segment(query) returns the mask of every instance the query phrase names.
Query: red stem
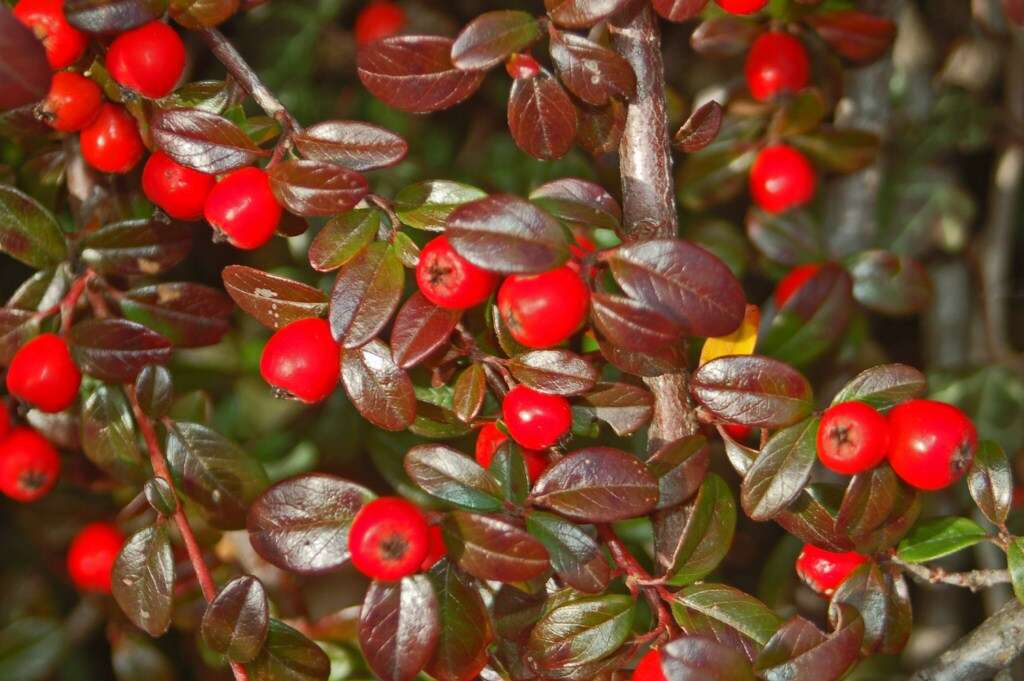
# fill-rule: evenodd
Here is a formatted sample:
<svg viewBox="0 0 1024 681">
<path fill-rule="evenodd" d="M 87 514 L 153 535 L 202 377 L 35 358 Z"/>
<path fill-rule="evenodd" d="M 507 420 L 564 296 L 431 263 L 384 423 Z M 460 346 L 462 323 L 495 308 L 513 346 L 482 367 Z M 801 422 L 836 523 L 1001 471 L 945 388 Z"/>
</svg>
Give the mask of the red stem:
<svg viewBox="0 0 1024 681">
<path fill-rule="evenodd" d="M 173 517 L 184 543 L 189 559 L 205 600 L 209 603 L 216 597 L 217 590 L 192 529 L 182 507 L 179 503 Z M 162 478 L 173 488 L 173 480 L 152 423 L 143 411 L 139 403 L 133 386 L 128 386 L 126 391 L 137 423 L 149 450 L 151 465 L 156 476 Z M 249 681 L 248 674 L 242 665 L 232 661 L 230 665 L 236 681 Z"/>
<path fill-rule="evenodd" d="M 679 631 L 666 604 L 673 602 L 673 595 L 653 577 L 636 559 L 609 525 L 600 523 L 597 527 L 600 536 L 607 545 L 615 563 L 626 576 L 626 584 L 635 598 L 641 592 L 657 616 L 658 623 L 655 632 L 665 631 L 672 637 Z"/>
</svg>

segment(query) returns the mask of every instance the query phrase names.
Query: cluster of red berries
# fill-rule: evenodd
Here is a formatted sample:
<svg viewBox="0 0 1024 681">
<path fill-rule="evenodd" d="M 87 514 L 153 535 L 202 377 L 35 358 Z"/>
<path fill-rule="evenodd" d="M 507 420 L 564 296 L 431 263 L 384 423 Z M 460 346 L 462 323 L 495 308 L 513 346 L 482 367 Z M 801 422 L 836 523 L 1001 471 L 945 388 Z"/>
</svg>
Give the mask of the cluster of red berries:
<svg viewBox="0 0 1024 681">
<path fill-rule="evenodd" d="M 75 402 L 82 377 L 64 340 L 55 334 L 47 333 L 36 337 L 23 345 L 15 354 L 7 371 L 6 386 L 10 395 L 43 412 L 53 413 L 65 410 Z M 0 492 L 17 501 L 30 502 L 37 500 L 49 492 L 56 482 L 60 469 L 60 459 L 53 445 L 36 431 L 26 426 L 12 427 L 10 415 L 5 405 L 0 405 Z"/>
<path fill-rule="evenodd" d="M 355 516 L 349 530 L 348 545 L 352 563 L 360 572 L 374 579 L 393 581 L 418 572 L 428 570 L 446 554 L 440 526 L 429 524 L 423 512 L 414 504 L 400 497 L 382 497 L 367 503 Z"/>
<path fill-rule="evenodd" d="M 829 408 L 822 416 L 817 439 L 818 456 L 825 466 L 838 473 L 853 474 L 871 469 L 886 459 L 898 476 L 911 486 L 924 490 L 939 490 L 961 479 L 973 461 L 978 441 L 976 429 L 970 419 L 959 409 L 946 403 L 923 399 L 912 399 L 897 405 L 885 416 L 868 404 L 855 401 L 840 403 Z"/>
</svg>

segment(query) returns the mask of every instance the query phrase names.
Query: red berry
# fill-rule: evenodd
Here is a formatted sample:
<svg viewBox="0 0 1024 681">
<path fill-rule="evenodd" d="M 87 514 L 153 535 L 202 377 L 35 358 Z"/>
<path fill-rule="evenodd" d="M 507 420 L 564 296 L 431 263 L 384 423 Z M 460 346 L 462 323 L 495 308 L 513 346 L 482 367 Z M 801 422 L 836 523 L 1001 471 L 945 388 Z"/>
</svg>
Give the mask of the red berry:
<svg viewBox="0 0 1024 681">
<path fill-rule="evenodd" d="M 576 332 L 584 321 L 588 309 L 590 293 L 578 273 L 568 266 L 564 266 L 538 275 L 515 275 L 507 277 L 500 287 L 497 298 L 499 311 L 506 326 L 515 340 L 529 348 L 545 348 L 564 342 Z"/>
<path fill-rule="evenodd" d="M 503 419 L 511 437 L 524 448 L 538 450 L 545 449 L 553 445 L 569 432 L 572 422 L 571 407 L 567 399 L 561 396 L 544 394 L 523 385 L 518 385 L 505 396 L 502 406 Z"/>
<path fill-rule="evenodd" d="M 487 423 L 480 430 L 478 434 L 475 449 L 475 458 L 478 464 L 485 468 L 489 467 L 495 454 L 500 446 L 508 440 L 508 436 L 497 427 L 495 423 Z M 528 449 L 523 449 L 522 454 L 526 467 L 529 480 L 533 482 L 547 469 L 548 461 L 543 451 Z"/>
<path fill-rule="evenodd" d="M 348 540 L 352 563 L 358 570 L 371 578 L 390 581 L 402 578 L 418 571 L 426 558 L 429 547 L 429 532 L 426 520 L 419 508 L 407 500 L 396 497 L 383 497 L 367 503 L 356 515 L 351 525 Z"/>
<path fill-rule="evenodd" d="M 778 144 L 766 147 L 758 154 L 750 171 L 749 181 L 752 197 L 761 209 L 769 213 L 779 213 L 804 205 L 814 197 L 817 181 L 814 168 L 803 154 L 794 148 L 783 144 Z"/>
<path fill-rule="evenodd" d="M 355 37 L 357 46 L 362 46 L 380 39 L 396 35 L 401 31 L 405 23 L 405 11 L 395 3 L 384 0 L 373 1 L 361 11 L 357 17 L 355 24 Z"/>
<path fill-rule="evenodd" d="M 139 27 L 120 34 L 111 44 L 106 55 L 106 68 L 118 83 L 146 97 L 155 99 L 168 95 L 180 79 L 185 66 L 186 54 L 182 40 L 173 28 L 159 21 L 152 21 Z"/>
<path fill-rule="evenodd" d="M 124 536 L 113 524 L 102 522 L 90 524 L 82 528 L 72 541 L 67 557 L 67 569 L 76 587 L 83 591 L 109 594 L 111 590 L 111 575 L 114 564 L 124 543 Z"/>
<path fill-rule="evenodd" d="M 201 219 L 207 197 L 216 183 L 214 176 L 188 167 L 178 163 L 161 151 L 156 151 L 148 159 L 142 172 L 142 187 L 147 198 L 170 216 L 176 219 L 189 221 Z"/>
<path fill-rule="evenodd" d="M 661 655 L 659 650 L 655 649 L 650 649 L 641 659 L 635 669 L 631 678 L 632 681 L 667 681 L 661 666 Z"/>
<path fill-rule="evenodd" d="M 28 427 L 18 427 L 0 441 L 0 492 L 17 501 L 24 502 L 33 502 L 47 494 L 55 485 L 60 469 L 60 459 L 54 447 L 40 434 Z"/>
<path fill-rule="evenodd" d="M 44 412 L 59 412 L 69 408 L 76 398 L 81 380 L 81 373 L 72 358 L 66 343 L 59 335 L 46 333 L 33 338 L 18 349 L 9 366 L 6 381 L 8 392 Z"/>
<path fill-rule="evenodd" d="M 84 52 L 87 45 L 87 35 L 68 24 L 63 9 L 63 0 L 20 0 L 13 9 L 14 16 L 22 23 L 32 29 L 37 37 L 43 42 L 49 64 L 54 70 L 66 68 L 79 59 Z"/>
<path fill-rule="evenodd" d="M 738 15 L 752 14 L 761 10 L 768 4 L 768 0 L 716 0 L 717 4 L 724 10 L 730 13 Z"/>
<path fill-rule="evenodd" d="M 541 72 L 541 65 L 530 55 L 522 53 L 515 53 L 508 58 L 505 65 L 507 74 L 515 80 L 527 80 L 536 77 Z"/>
<path fill-rule="evenodd" d="M 854 474 L 874 468 L 884 460 L 889 446 L 889 426 L 886 418 L 871 406 L 862 402 L 852 401 L 835 405 L 826 410 L 822 417 L 817 436 L 817 454 L 823 464 L 832 471 L 843 474 Z"/>
<path fill-rule="evenodd" d="M 448 554 L 443 539 L 443 533 L 440 525 L 435 525 L 428 526 L 428 547 L 426 555 L 420 566 L 420 571 L 427 571 Z"/>
<path fill-rule="evenodd" d="M 309 318 L 293 322 L 275 332 L 264 348 L 260 363 L 260 372 L 267 383 L 307 403 L 313 403 L 325 399 L 337 387 L 340 371 L 340 348 L 332 336 L 328 322 L 319 318 Z"/>
<path fill-rule="evenodd" d="M 573 234 L 574 241 L 570 246 L 570 253 L 574 259 L 581 260 L 597 251 L 597 246 L 589 236 L 581 230 L 576 230 Z"/>
<path fill-rule="evenodd" d="M 74 72 L 60 71 L 53 75 L 48 94 L 41 107 L 42 116 L 52 128 L 64 132 L 76 132 L 92 123 L 98 115 L 103 102 L 102 93 L 98 85 L 92 80 Z"/>
<path fill-rule="evenodd" d="M 95 120 L 80 132 L 80 144 L 83 157 L 93 167 L 101 172 L 123 174 L 130 172 L 141 159 L 145 150 L 135 119 L 123 107 L 110 103 L 104 103 Z"/>
<path fill-rule="evenodd" d="M 267 174 L 257 167 L 247 167 L 229 173 L 218 182 L 208 195 L 204 210 L 205 218 L 213 228 L 224 234 L 232 245 L 242 249 L 255 249 L 266 243 L 274 234 L 282 215 L 282 209 L 273 194 Z"/>
<path fill-rule="evenodd" d="M 777 308 L 781 309 L 791 297 L 811 279 L 816 275 L 821 268 L 821 264 L 809 264 L 796 267 L 789 272 L 779 283 L 775 290 L 773 297 L 774 303 Z"/>
<path fill-rule="evenodd" d="M 793 93 L 802 89 L 808 84 L 810 76 L 810 63 L 806 49 L 798 39 L 787 33 L 776 31 L 762 33 L 753 43 L 746 59 L 745 71 L 748 87 L 753 97 L 759 101 L 767 101 L 781 93 Z"/>
<path fill-rule="evenodd" d="M 890 439 L 889 460 L 894 470 L 905 482 L 918 489 L 935 490 L 945 488 L 960 479 L 971 466 L 977 447 L 977 432 L 971 420 L 958 408 L 948 404 L 931 400 L 917 399 L 896 406 L 889 412 Z"/>
<path fill-rule="evenodd" d="M 458 254 L 452 247 L 445 236 L 441 235 L 430 241 L 421 251 L 416 270 L 416 278 L 420 290 L 427 299 L 440 307 L 451 309 L 465 309 L 478 305 L 486 300 L 497 285 L 499 278 L 497 274 L 488 271 L 474 265 Z"/>
<path fill-rule="evenodd" d="M 0 440 L 7 436 L 7 434 L 11 432 L 12 424 L 9 409 L 6 402 L 0 399 Z"/>
<path fill-rule="evenodd" d="M 722 425 L 723 428 L 728 435 L 736 442 L 744 442 L 749 438 L 752 432 L 752 427 L 742 424 L 728 423 Z"/>
<path fill-rule="evenodd" d="M 822 549 L 810 544 L 805 544 L 795 563 L 797 573 L 808 586 L 817 592 L 827 596 L 831 595 L 840 584 L 859 566 L 868 560 L 866 556 L 852 551 L 848 552 L 834 552 Z"/>
</svg>

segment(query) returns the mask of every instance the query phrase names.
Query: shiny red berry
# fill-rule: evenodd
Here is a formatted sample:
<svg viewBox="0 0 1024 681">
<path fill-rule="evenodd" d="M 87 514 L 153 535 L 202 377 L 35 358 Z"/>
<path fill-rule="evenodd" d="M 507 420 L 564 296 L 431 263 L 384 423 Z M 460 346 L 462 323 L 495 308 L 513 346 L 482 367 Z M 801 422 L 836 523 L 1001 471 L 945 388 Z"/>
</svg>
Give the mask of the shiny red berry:
<svg viewBox="0 0 1024 681">
<path fill-rule="evenodd" d="M 531 55 L 522 53 L 515 53 L 508 58 L 505 63 L 506 71 L 510 77 L 516 80 L 526 80 L 531 79 L 540 74 L 541 66 Z"/>
<path fill-rule="evenodd" d="M 114 564 L 124 544 L 124 536 L 113 524 L 102 522 L 90 524 L 82 528 L 72 541 L 67 557 L 67 570 L 77 588 L 83 591 L 107 594 L 111 593 L 111 575 Z"/>
<path fill-rule="evenodd" d="M 811 279 L 816 275 L 821 268 L 821 264 L 810 264 L 798 266 L 792 269 L 778 284 L 773 295 L 773 300 L 776 308 L 781 309 L 791 297 Z"/>
<path fill-rule="evenodd" d="M 328 322 L 319 318 L 309 318 L 293 322 L 275 332 L 264 348 L 260 363 L 260 372 L 267 383 L 304 402 L 313 403 L 325 399 L 337 387 L 340 371 L 340 347 L 332 336 Z"/>
<path fill-rule="evenodd" d="M 197 220 L 202 217 L 206 199 L 216 183 L 214 176 L 188 167 L 178 163 L 161 151 L 156 151 L 148 159 L 142 172 L 142 189 L 149 200 L 173 218 L 188 221 Z"/>
<path fill-rule="evenodd" d="M 896 474 L 913 487 L 925 490 L 936 490 L 944 488 L 959 480 L 972 464 L 977 447 L 978 438 L 974 424 L 959 408 L 945 403 L 917 398 L 896 406 L 889 413 L 890 438 L 889 461 Z"/>
<path fill-rule="evenodd" d="M 810 544 L 805 544 L 795 563 L 797 573 L 804 582 L 815 591 L 829 597 L 835 590 L 855 569 L 868 560 L 866 556 L 852 551 L 848 552 L 834 552 L 822 549 Z"/>
<path fill-rule="evenodd" d="M 382 497 L 367 503 L 356 515 L 350 527 L 348 540 L 352 563 L 358 570 L 371 578 L 390 581 L 402 578 L 419 571 L 429 551 L 429 530 L 425 517 L 418 507 L 404 499 L 396 497 Z"/>
<path fill-rule="evenodd" d="M 40 434 L 28 427 L 17 427 L 0 441 L 0 492 L 17 501 L 24 502 L 33 502 L 46 495 L 54 486 L 60 471 L 60 459 L 54 447 Z"/>
<path fill-rule="evenodd" d="M 281 219 L 282 209 L 273 194 L 267 174 L 261 168 L 247 167 L 229 173 L 217 183 L 208 195 L 204 211 L 205 218 L 210 225 L 226 237 L 231 244 L 240 249 L 255 249 L 266 243 L 274 234 Z"/>
<path fill-rule="evenodd" d="M 640 660 L 631 677 L 631 681 L 667 681 L 661 666 L 661 655 L 659 649 L 650 649 Z"/>
<path fill-rule="evenodd" d="M 835 405 L 826 410 L 821 419 L 817 436 L 817 455 L 825 466 L 836 473 L 851 475 L 874 468 L 884 460 L 889 447 L 889 424 L 885 417 L 872 407 L 862 402 L 850 401 Z"/>
<path fill-rule="evenodd" d="M 75 401 L 81 380 L 81 374 L 71 355 L 64 339 L 54 333 L 44 333 L 25 343 L 15 354 L 8 369 L 6 380 L 8 392 L 42 411 L 50 413 L 64 411 Z"/>
<path fill-rule="evenodd" d="M 0 439 L 1 439 L 11 432 L 13 426 L 8 405 L 4 400 L 0 399 Z"/>
<path fill-rule="evenodd" d="M 121 106 L 106 102 L 101 107 L 96 119 L 80 132 L 80 144 L 83 157 L 93 167 L 101 172 L 123 174 L 130 172 L 141 159 L 145 150 L 135 119 Z"/>
<path fill-rule="evenodd" d="M 555 444 L 570 431 L 572 420 L 571 407 L 567 399 L 561 396 L 544 394 L 523 385 L 518 385 L 508 392 L 503 401 L 502 408 L 503 418 L 510 436 L 524 448 L 538 450 L 545 449 Z"/>
<path fill-rule="evenodd" d="M 40 109 L 43 119 L 56 130 L 64 132 L 77 132 L 92 123 L 98 115 L 103 101 L 102 92 L 95 82 L 77 73 L 64 71 L 53 74 L 49 91 Z"/>
<path fill-rule="evenodd" d="M 447 555 L 447 549 L 443 540 L 443 533 L 440 525 L 435 524 L 428 527 L 428 547 L 426 555 L 420 566 L 420 571 L 427 571 Z"/>
<path fill-rule="evenodd" d="M 806 49 L 798 39 L 787 33 L 776 31 L 762 33 L 753 43 L 746 58 L 745 71 L 748 87 L 753 97 L 759 101 L 767 101 L 781 93 L 794 93 L 802 89 L 808 84 L 810 76 L 810 63 Z"/>
<path fill-rule="evenodd" d="M 489 467 L 499 447 L 508 440 L 508 436 L 497 427 L 495 423 L 487 423 L 480 430 L 477 437 L 475 449 L 475 458 L 478 464 L 485 468 Z M 522 453 L 529 480 L 533 483 L 546 469 L 548 465 L 548 460 L 543 451 L 539 451 L 531 449 L 523 449 Z"/>
<path fill-rule="evenodd" d="M 67 22 L 63 9 L 63 0 L 20 0 L 13 9 L 14 16 L 22 23 L 30 28 L 43 43 L 50 66 L 56 70 L 68 67 L 81 57 L 87 47 L 87 38 L 85 34 L 72 26 Z"/>
<path fill-rule="evenodd" d="M 180 79 L 185 67 L 186 54 L 183 42 L 175 30 L 163 22 L 153 21 L 121 34 L 111 43 L 106 55 L 106 68 L 118 83 L 146 97 L 155 99 L 168 95 Z"/>
<path fill-rule="evenodd" d="M 380 39 L 394 36 L 401 31 L 405 23 L 406 19 L 404 10 L 396 4 L 387 0 L 376 0 L 365 7 L 356 18 L 355 27 L 355 37 L 357 46 L 362 46 Z"/>
<path fill-rule="evenodd" d="M 758 155 L 751 169 L 749 179 L 750 189 L 753 199 L 761 209 L 769 213 L 779 213 L 804 205 L 814 197 L 817 181 L 814 169 L 805 156 L 793 147 L 781 144 L 765 147 Z"/>
<path fill-rule="evenodd" d="M 590 295 L 589 290 L 577 272 L 572 267 L 564 266 L 538 275 L 515 275 L 507 277 L 499 289 L 497 300 L 501 317 L 514 339 L 521 344 L 531 348 L 545 348 L 564 342 L 578 330 L 586 317 Z"/>
<path fill-rule="evenodd" d="M 768 0 L 716 0 L 716 3 L 724 10 L 732 14 L 741 15 L 751 14 L 760 11 L 768 4 Z"/>
<path fill-rule="evenodd" d="M 742 424 L 729 423 L 721 425 L 730 438 L 737 442 L 744 442 L 750 437 L 753 430 L 752 427 Z"/>
<path fill-rule="evenodd" d="M 482 303 L 491 295 L 499 280 L 498 275 L 476 266 L 458 254 L 452 247 L 445 236 L 441 235 L 428 242 L 421 251 L 416 269 L 416 279 L 420 290 L 426 298 L 438 306 L 450 309 L 466 309 Z"/>
</svg>

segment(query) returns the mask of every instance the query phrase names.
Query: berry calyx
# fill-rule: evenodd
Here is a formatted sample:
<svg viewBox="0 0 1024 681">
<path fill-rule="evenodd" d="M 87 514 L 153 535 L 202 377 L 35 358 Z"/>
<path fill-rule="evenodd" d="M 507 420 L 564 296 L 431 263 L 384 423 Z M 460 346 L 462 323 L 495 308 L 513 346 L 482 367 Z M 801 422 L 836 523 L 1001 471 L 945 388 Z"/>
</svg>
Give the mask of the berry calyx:
<svg viewBox="0 0 1024 681">
<path fill-rule="evenodd" d="M 124 174 L 130 172 L 141 159 L 145 150 L 135 119 L 123 107 L 110 103 L 104 103 L 93 123 L 80 130 L 80 144 L 83 157 L 93 168 L 105 173 Z"/>
<path fill-rule="evenodd" d="M 429 532 L 426 520 L 419 508 L 407 500 L 397 497 L 382 497 L 367 503 L 356 515 L 351 525 L 348 540 L 352 563 L 362 573 L 374 579 L 392 581 L 413 574 L 421 568 L 429 550 Z"/>
<path fill-rule="evenodd" d="M 745 72 L 747 84 L 752 96 L 759 101 L 767 101 L 782 93 L 795 93 L 807 86 L 810 78 L 810 61 L 805 47 L 798 39 L 787 33 L 779 31 L 769 31 L 760 35 L 752 44 L 745 63 Z"/>
<path fill-rule="evenodd" d="M 426 555 L 420 566 L 420 571 L 427 571 L 447 555 L 447 550 L 443 540 L 443 533 L 440 525 L 435 524 L 428 527 L 428 546 Z"/>
<path fill-rule="evenodd" d="M 357 46 L 362 46 L 380 39 L 396 35 L 402 30 L 406 19 L 404 10 L 395 3 L 387 0 L 377 0 L 366 6 L 357 16 L 354 29 Z"/>
<path fill-rule="evenodd" d="M 260 372 L 266 382 L 287 394 L 307 403 L 314 403 L 325 399 L 337 386 L 340 373 L 340 348 L 332 336 L 328 322 L 319 318 L 309 318 L 293 322 L 275 332 L 264 348 L 260 362 Z"/>
<path fill-rule="evenodd" d="M 15 354 L 8 369 L 6 380 L 8 392 L 42 411 L 52 413 L 66 410 L 76 398 L 81 380 L 81 374 L 71 355 L 65 340 L 54 333 L 44 333 L 25 343 Z"/>
<path fill-rule="evenodd" d="M 49 91 L 39 110 L 42 118 L 54 129 L 64 132 L 77 132 L 92 123 L 99 113 L 103 101 L 102 92 L 95 82 L 77 73 L 64 71 L 53 74 Z"/>
<path fill-rule="evenodd" d="M 817 451 L 819 459 L 828 469 L 841 474 L 854 474 L 874 468 L 885 459 L 889 443 L 889 427 L 887 419 L 871 406 L 862 402 L 852 401 L 834 405 L 825 411 L 820 422 L 817 438 Z"/>
<path fill-rule="evenodd" d="M 804 205 L 814 197 L 817 181 L 814 169 L 805 156 L 799 151 L 787 145 L 775 144 L 764 148 L 758 155 L 751 169 L 749 179 L 750 189 L 753 199 L 761 209 L 769 213 L 780 213 Z"/>
<path fill-rule="evenodd" d="M 43 43 L 49 65 L 56 70 L 68 67 L 81 57 L 87 47 L 87 38 L 85 34 L 69 24 L 63 10 L 63 0 L 20 0 L 13 9 L 14 16 L 23 24 L 30 28 Z"/>
<path fill-rule="evenodd" d="M 737 15 L 742 15 L 751 14 L 760 11 L 768 4 L 768 0 L 716 0 L 716 2 L 724 11 Z"/>
<path fill-rule="evenodd" d="M 508 440 L 508 436 L 498 428 L 496 424 L 492 422 L 484 425 L 480 430 L 477 437 L 475 448 L 475 458 L 478 464 L 485 468 L 489 467 L 498 448 Z M 539 451 L 531 449 L 522 449 L 522 455 L 527 471 L 528 477 L 531 483 L 536 481 L 548 466 L 548 461 L 543 451 Z"/>
<path fill-rule="evenodd" d="M 114 564 L 124 544 L 124 536 L 113 524 L 104 522 L 88 524 L 80 530 L 71 543 L 67 556 L 67 569 L 74 584 L 82 591 L 106 594 L 111 593 L 111 575 Z"/>
<path fill-rule="evenodd" d="M 454 250 L 445 236 L 441 235 L 428 242 L 421 251 L 416 269 L 416 279 L 420 290 L 426 298 L 439 307 L 450 309 L 466 309 L 484 302 L 492 293 L 499 281 L 498 275 L 476 266 L 461 256 Z"/>
<path fill-rule="evenodd" d="M 966 473 L 973 461 L 978 441 L 975 426 L 963 411 L 952 405 L 932 400 L 915 399 L 896 406 L 888 414 L 890 433 L 889 462 L 899 477 L 915 488 L 926 490 L 936 490 L 944 488 L 959 480 Z"/>
<path fill-rule="evenodd" d="M 810 264 L 798 266 L 792 269 L 778 284 L 773 295 L 773 300 L 776 308 L 781 309 L 792 296 L 805 284 L 816 275 L 821 268 L 821 264 Z"/>
<path fill-rule="evenodd" d="M 148 159 L 142 172 L 142 189 L 149 200 L 173 218 L 186 221 L 198 220 L 202 217 L 206 199 L 216 183 L 214 176 L 188 167 L 178 163 L 161 151 L 156 151 Z"/>
<path fill-rule="evenodd" d="M 46 495 L 54 486 L 60 471 L 60 461 L 57 451 L 44 437 L 31 428 L 25 427 L 17 427 L 0 441 L 0 492 L 19 502 L 33 502 Z"/>
<path fill-rule="evenodd" d="M 796 561 L 795 567 L 798 575 L 812 590 L 829 597 L 855 569 L 868 560 L 866 556 L 853 551 L 847 552 L 835 552 L 822 549 L 810 544 L 805 544 Z"/>
<path fill-rule="evenodd" d="M 267 174 L 258 167 L 246 167 L 227 174 L 210 191 L 204 209 L 204 216 L 213 228 L 223 234 L 231 244 L 238 248 L 248 250 L 258 248 L 267 242 L 274 234 L 281 219 L 282 209 L 273 194 Z"/>
<path fill-rule="evenodd" d="M 641 658 L 631 677 L 631 681 L 667 681 L 661 666 L 661 655 L 659 650 L 652 648 Z"/>
<path fill-rule="evenodd" d="M 123 33 L 111 43 L 106 55 L 106 68 L 118 83 L 146 97 L 153 99 L 163 97 L 171 92 L 180 79 L 185 66 L 186 54 L 183 42 L 175 30 L 163 22 L 153 21 Z"/>
<path fill-rule="evenodd" d="M 515 53 L 507 59 L 505 65 L 507 74 L 515 80 L 526 80 L 534 78 L 540 74 L 541 66 L 531 55 L 523 53 Z"/>
<path fill-rule="evenodd" d="M 538 450 L 545 449 L 555 444 L 570 431 L 572 420 L 571 407 L 567 399 L 561 396 L 544 394 L 523 385 L 518 385 L 508 392 L 503 401 L 502 408 L 503 418 L 510 436 L 524 448 Z"/>
<path fill-rule="evenodd" d="M 563 343 L 577 331 L 585 319 L 589 304 L 590 292 L 578 273 L 571 267 L 564 266 L 538 275 L 513 275 L 506 278 L 499 289 L 497 301 L 500 314 L 510 333 L 517 342 L 531 348 L 544 348 Z"/>
</svg>

